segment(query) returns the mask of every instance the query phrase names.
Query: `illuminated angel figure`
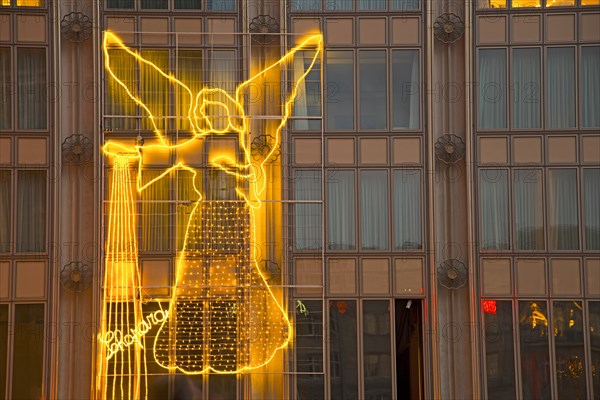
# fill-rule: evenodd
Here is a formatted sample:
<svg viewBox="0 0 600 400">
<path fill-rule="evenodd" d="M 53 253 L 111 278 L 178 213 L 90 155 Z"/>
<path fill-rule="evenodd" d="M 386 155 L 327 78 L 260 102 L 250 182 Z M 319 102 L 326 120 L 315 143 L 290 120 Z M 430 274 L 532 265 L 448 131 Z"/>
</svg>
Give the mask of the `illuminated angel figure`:
<svg viewBox="0 0 600 400">
<path fill-rule="evenodd" d="M 104 32 L 104 53 L 107 72 L 146 114 L 158 140 L 156 144 L 133 146 L 112 140 L 105 143 L 104 150 L 109 156 L 121 157 L 125 154 L 138 164 L 137 191 L 141 191 L 178 170 L 186 170 L 194 176 L 193 190 L 196 196 L 186 226 L 183 246 L 176 263 L 175 284 L 166 318 L 159 322 L 159 328 L 153 348 L 155 359 L 161 366 L 191 374 L 211 372 L 237 373 L 264 366 L 289 342 L 292 332 L 286 310 L 267 283 L 257 263 L 257 228 L 264 216 L 261 206 L 269 179 L 265 164 L 279 149 L 281 131 L 292 111 L 294 99 L 301 90 L 301 84 L 319 59 L 322 49 L 322 35 L 310 36 L 277 61 L 238 85 L 233 95 L 220 88 L 205 87 L 196 94 L 181 81 L 129 48 L 112 32 Z M 289 66 L 298 50 L 309 55 L 309 61 L 296 79 L 282 108 L 282 114 L 271 131 L 261 132 L 273 138 L 267 151 L 258 158 L 251 154 L 250 118 L 244 112 L 244 99 L 250 87 L 258 87 L 268 77 L 279 79 L 282 67 Z M 179 116 L 191 127 L 192 137 L 173 144 L 159 127 L 160 113 L 136 86 L 119 76 L 121 69 L 115 67 L 111 51 L 115 49 L 133 59 L 138 66 L 148 69 L 182 95 L 187 114 Z M 235 182 L 232 197 L 225 199 L 201 182 L 201 169 L 194 169 L 182 155 L 175 163 L 149 182 L 142 181 L 142 158 L 149 152 L 170 152 L 175 148 L 179 154 L 208 153 L 208 168 Z M 237 139 L 236 149 L 210 149 L 207 144 L 232 135 Z"/>
</svg>

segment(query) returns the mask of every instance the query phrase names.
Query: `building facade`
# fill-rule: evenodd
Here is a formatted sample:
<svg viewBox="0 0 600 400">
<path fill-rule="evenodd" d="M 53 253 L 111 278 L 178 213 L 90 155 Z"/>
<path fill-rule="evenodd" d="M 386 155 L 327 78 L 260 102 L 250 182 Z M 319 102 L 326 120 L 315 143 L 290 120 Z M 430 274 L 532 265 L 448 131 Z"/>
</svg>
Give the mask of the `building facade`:
<svg viewBox="0 0 600 400">
<path fill-rule="evenodd" d="M 600 3 L 596 0 L 484 0 L 472 1 L 368 0 L 112 0 L 104 1 L 0 0 L 0 399 L 105 398 L 182 398 L 330 399 L 600 399 Z M 133 327 L 132 337 L 115 333 Z M 320 33 L 322 42 L 305 40 Z"/>
</svg>

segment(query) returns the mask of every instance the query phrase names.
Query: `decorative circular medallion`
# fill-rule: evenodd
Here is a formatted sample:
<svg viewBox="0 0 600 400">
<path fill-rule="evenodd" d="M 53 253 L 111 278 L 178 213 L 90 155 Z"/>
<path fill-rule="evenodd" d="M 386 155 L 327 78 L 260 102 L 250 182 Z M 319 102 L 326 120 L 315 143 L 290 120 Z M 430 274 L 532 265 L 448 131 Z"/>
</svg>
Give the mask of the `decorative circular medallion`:
<svg viewBox="0 0 600 400">
<path fill-rule="evenodd" d="M 92 279 L 91 269 L 86 264 L 76 261 L 78 262 L 72 262 L 63 266 L 60 276 L 62 286 L 66 289 L 77 292 L 81 292 L 85 290 L 90 286 Z"/>
<path fill-rule="evenodd" d="M 275 40 L 276 36 L 274 35 L 268 35 L 270 34 L 279 32 L 280 28 L 278 23 L 276 19 L 268 15 L 258 15 L 257 17 L 253 18 L 249 25 L 249 29 L 252 34 L 252 40 L 260 44 L 268 44 Z"/>
<path fill-rule="evenodd" d="M 459 40 L 464 35 L 464 23 L 460 17 L 453 13 L 446 13 L 439 16 L 434 23 L 434 34 L 437 39 L 445 43 L 453 43 Z"/>
<path fill-rule="evenodd" d="M 71 12 L 63 17 L 61 21 L 61 32 L 63 37 L 68 40 L 74 42 L 82 42 L 86 40 L 91 36 L 92 30 L 92 22 L 87 15 L 80 12 Z"/>
<path fill-rule="evenodd" d="M 252 157 L 257 161 L 262 160 L 272 151 L 275 140 L 274 136 L 262 134 L 256 137 L 252 140 L 251 147 L 251 151 Z M 272 163 L 278 159 L 280 155 L 281 151 L 279 146 L 271 155 L 267 162 Z"/>
<path fill-rule="evenodd" d="M 453 134 L 445 134 L 439 138 L 436 142 L 435 147 L 435 153 L 437 158 L 442 162 L 450 164 L 455 163 L 459 161 L 464 157 L 465 153 L 465 145 L 463 141 L 460 137 Z"/>
<path fill-rule="evenodd" d="M 464 263 L 456 259 L 447 259 L 439 265 L 437 270 L 438 278 L 438 282 L 443 286 L 449 289 L 458 289 L 465 285 L 467 281 L 468 270 Z"/>
<path fill-rule="evenodd" d="M 75 134 L 66 138 L 63 142 L 61 147 L 62 149 L 62 153 L 63 163 L 70 165 L 75 164 L 82 164 L 91 161 L 93 154 L 93 146 L 90 140 L 86 137 L 80 134 Z"/>
</svg>

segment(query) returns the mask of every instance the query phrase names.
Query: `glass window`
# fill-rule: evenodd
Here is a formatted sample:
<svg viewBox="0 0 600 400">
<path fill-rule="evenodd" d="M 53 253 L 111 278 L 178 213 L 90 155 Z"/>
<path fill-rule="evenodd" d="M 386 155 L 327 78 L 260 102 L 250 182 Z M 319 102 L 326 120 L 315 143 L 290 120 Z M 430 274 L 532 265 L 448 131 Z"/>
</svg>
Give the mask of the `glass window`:
<svg viewBox="0 0 600 400">
<path fill-rule="evenodd" d="M 231 50 L 211 50 L 209 53 L 209 80 L 207 86 L 222 89 L 234 96 L 237 83 L 237 75 L 238 69 L 236 55 L 235 51 Z M 226 115 L 224 115 L 223 108 L 218 106 L 208 106 L 208 115 L 213 116 L 212 121 L 214 129 L 221 130 L 227 129 L 229 121 Z"/>
<path fill-rule="evenodd" d="M 389 0 L 359 0 L 359 8 L 362 10 L 385 10 L 386 8 L 386 2 Z"/>
<path fill-rule="evenodd" d="M 400 129 L 419 129 L 420 94 L 419 59 L 419 54 L 417 50 L 393 50 L 392 55 L 392 100 L 393 128 Z"/>
<path fill-rule="evenodd" d="M 390 302 L 386 300 L 363 301 L 363 344 L 364 386 L 364 399 L 392 399 L 392 382 L 390 324 Z"/>
<path fill-rule="evenodd" d="M 596 5 L 600 5 L 600 0 L 581 0 L 581 5 L 583 6 Z"/>
<path fill-rule="evenodd" d="M 353 8 L 353 1 L 356 1 L 354 0 L 324 0 L 325 4 L 325 9 L 328 10 L 352 10 Z"/>
<path fill-rule="evenodd" d="M 592 47 L 581 47 L 581 84 L 580 96 L 582 127 L 600 127 L 600 114 L 598 111 L 600 108 L 600 46 Z"/>
<path fill-rule="evenodd" d="M 575 4 L 575 0 L 546 0 L 546 6 L 549 7 L 569 6 L 574 6 Z"/>
<path fill-rule="evenodd" d="M 201 0 L 174 0 L 174 8 L 177 9 L 200 9 L 201 7 Z"/>
<path fill-rule="evenodd" d="M 0 170 L 0 252 L 7 252 L 11 250 L 12 237 L 11 220 L 12 211 L 11 206 L 12 201 L 11 178 L 11 172 L 8 170 Z"/>
<path fill-rule="evenodd" d="M 477 0 L 478 8 L 488 9 L 491 8 L 506 8 L 506 0 Z"/>
<path fill-rule="evenodd" d="M 11 49 L 7 47 L 2 47 L 0 50 L 0 129 L 10 129 L 12 118 L 12 96 L 13 90 L 12 86 L 11 65 Z"/>
<path fill-rule="evenodd" d="M 394 245 L 394 249 L 422 249 L 422 239 L 421 198 L 421 174 L 419 170 L 395 170 L 393 173 L 393 199 Z"/>
<path fill-rule="evenodd" d="M 358 376 L 357 327 L 357 308 L 355 300 L 329 300 L 329 336 L 330 358 L 330 371 L 331 399 L 358 400 Z"/>
<path fill-rule="evenodd" d="M 144 9 L 167 9 L 168 7 L 168 0 L 141 0 L 141 8 Z"/>
<path fill-rule="evenodd" d="M 362 249 L 375 250 L 382 250 L 388 248 L 388 176 L 387 171 L 361 171 L 361 235 Z"/>
<path fill-rule="evenodd" d="M 600 302 L 596 301 L 587 303 L 589 304 L 589 330 L 591 354 L 591 364 L 593 369 L 594 367 L 597 374 L 592 376 L 597 379 L 592 379 L 592 390 L 595 398 L 600 398 L 600 379 L 596 378 L 600 372 Z"/>
<path fill-rule="evenodd" d="M 177 86 L 175 87 L 177 99 L 176 114 L 179 130 L 192 131 L 192 126 L 187 118 L 190 114 L 190 106 L 195 106 L 195 96 L 202 88 L 203 79 L 202 78 L 202 50 L 178 50 L 177 55 L 177 76 L 192 92 L 192 99 L 186 91 L 181 89 Z"/>
<path fill-rule="evenodd" d="M 5 396 L 7 384 L 7 373 L 8 337 L 8 304 L 0 304 L 0 400 L 5 400 L 7 396 Z"/>
<path fill-rule="evenodd" d="M 140 194 L 141 203 L 140 208 L 141 229 L 140 238 L 140 251 L 153 252 L 167 251 L 170 247 L 169 243 L 170 209 L 169 203 L 170 197 L 170 179 L 166 176 L 159 179 L 160 174 L 164 171 L 154 170 L 143 170 L 141 180 L 144 186 L 156 178 L 157 180 L 145 188 Z"/>
<path fill-rule="evenodd" d="M 295 343 L 297 372 L 301 373 L 296 377 L 297 400 L 317 400 L 324 399 L 323 351 L 323 313 L 321 300 L 296 300 L 295 332 L 296 338 Z"/>
<path fill-rule="evenodd" d="M 481 171 L 480 184 L 480 208 L 481 218 L 480 223 L 482 246 L 483 249 L 507 249 L 509 246 L 509 228 L 508 213 L 509 205 L 507 171 L 495 169 L 486 169 Z"/>
<path fill-rule="evenodd" d="M 500 400 L 516 398 L 516 393 L 514 359 L 513 323 L 512 314 L 512 301 L 483 300 L 494 306 L 484 309 L 484 318 L 485 340 L 486 358 L 485 358 L 487 378 L 487 396 L 489 400 Z"/>
<path fill-rule="evenodd" d="M 299 202 L 295 206 L 295 244 L 297 249 L 302 250 L 316 250 L 322 248 L 321 204 L 317 203 L 302 203 L 302 201 L 312 201 L 321 200 L 321 171 L 296 171 L 295 178 L 295 200 Z"/>
<path fill-rule="evenodd" d="M 292 8 L 293 11 L 308 10 L 320 10 L 321 0 L 292 0 L 291 4 Z"/>
<path fill-rule="evenodd" d="M 512 97 L 513 95 L 512 103 L 513 107 L 512 114 L 512 124 L 513 128 L 537 128 L 541 127 L 541 75 L 540 48 L 520 48 L 513 50 L 512 67 Z"/>
<path fill-rule="evenodd" d="M 546 303 L 542 301 L 519 301 L 519 327 L 520 349 L 521 376 L 522 386 L 522 398 L 525 400 L 550 400 L 551 396 L 550 367 L 550 362 L 548 342 L 549 329 L 548 331 L 547 307 Z"/>
<path fill-rule="evenodd" d="M 555 250 L 575 250 L 579 248 L 578 200 L 577 177 L 577 171 L 574 169 L 553 169 L 549 171 L 548 180 L 548 192 L 547 199 L 548 203 L 549 237 L 550 249 Z"/>
<path fill-rule="evenodd" d="M 573 47 L 562 47 L 558 48 L 547 48 L 547 54 L 546 105 L 546 128 L 570 128 L 575 127 L 575 63 L 574 56 L 575 52 Z"/>
<path fill-rule="evenodd" d="M 184 241 L 188 226 L 188 222 L 192 226 L 202 226 L 202 213 L 199 211 L 194 212 L 195 206 L 199 196 L 194 189 L 194 182 L 196 190 L 202 190 L 202 173 L 197 173 L 194 181 L 194 176 L 190 171 L 186 170 L 177 171 L 177 198 L 178 202 L 177 207 L 176 248 L 178 252 L 184 249 Z M 202 243 L 198 240 L 189 240 L 186 245 L 186 250 L 201 250 Z"/>
<path fill-rule="evenodd" d="M 483 129 L 491 129 L 506 128 L 506 51 L 503 49 L 483 49 L 479 51 L 479 123 L 479 127 Z"/>
<path fill-rule="evenodd" d="M 294 102 L 294 129 L 299 130 L 321 130 L 321 121 L 318 119 L 300 119 L 303 117 L 318 117 L 322 116 L 321 107 L 320 59 L 317 58 L 313 67 L 298 87 L 298 92 Z M 294 82 L 298 82 L 303 74 L 309 69 L 314 57 L 314 51 L 298 51 L 294 58 Z"/>
<path fill-rule="evenodd" d="M 17 399 L 42 399 L 43 381 L 44 349 L 44 304 L 16 304 L 14 307 L 15 312 L 14 321 L 14 332 L 12 376 L 12 398 Z"/>
<path fill-rule="evenodd" d="M 360 129 L 386 129 L 387 125 L 387 86 L 386 53 L 383 49 L 376 51 L 359 51 L 359 86 L 360 108 Z"/>
<path fill-rule="evenodd" d="M 171 114 L 169 107 L 170 101 L 170 86 L 167 79 L 155 68 L 145 63 L 139 62 L 140 79 L 140 97 L 143 101 L 145 106 L 152 112 L 156 126 L 159 130 L 164 131 L 168 126 L 167 119 Z M 141 56 L 146 60 L 152 63 L 162 71 L 169 71 L 169 54 L 168 50 L 150 50 L 146 49 L 141 51 Z M 155 130 L 154 126 L 149 118 L 142 118 L 142 129 L 151 130 Z"/>
<path fill-rule="evenodd" d="M 207 5 L 207 9 L 209 10 L 228 11 L 235 10 L 236 8 L 236 0 L 208 0 Z"/>
<path fill-rule="evenodd" d="M 514 225 L 516 240 L 515 248 L 521 250 L 538 250 L 544 248 L 543 198 L 542 197 L 542 177 L 541 170 L 532 170 L 515 170 L 514 175 L 514 189 L 513 193 L 514 199 Z"/>
<path fill-rule="evenodd" d="M 354 171 L 341 171 L 331 171 L 328 177 L 328 248 L 332 250 L 348 250 L 355 249 L 355 233 L 356 229 L 355 216 L 356 205 L 355 204 L 355 180 Z"/>
<path fill-rule="evenodd" d="M 327 130 L 349 130 L 354 129 L 354 57 L 352 51 L 327 51 L 326 86 L 327 120 Z"/>
<path fill-rule="evenodd" d="M 513 8 L 522 8 L 537 7 L 537 8 L 541 7 L 541 0 L 512 0 L 511 4 Z"/>
<path fill-rule="evenodd" d="M 586 375 L 587 375 L 584 345 L 584 337 L 582 303 L 581 301 L 555 301 L 553 304 L 553 327 L 555 348 L 556 366 L 557 394 L 559 399 L 583 399 L 588 398 L 586 394 Z"/>
<path fill-rule="evenodd" d="M 587 250 L 600 250 L 600 169 L 584 169 L 583 173 L 584 219 L 585 229 L 586 247 Z"/>
<path fill-rule="evenodd" d="M 17 48 L 17 88 L 18 108 L 17 116 L 19 129 L 46 129 L 47 125 L 47 106 L 46 83 L 46 50 L 42 48 Z"/>
<path fill-rule="evenodd" d="M 18 171 L 17 176 L 17 197 L 16 201 L 17 207 L 16 219 L 17 233 L 17 252 L 42 252 L 46 250 L 46 220 L 47 216 L 46 203 L 46 171 L 39 171 L 28 170 L 26 171 Z"/>
<path fill-rule="evenodd" d="M 129 9 L 135 8 L 134 7 L 134 0 L 107 0 L 107 8 Z"/>
<path fill-rule="evenodd" d="M 237 393 L 237 376 L 229 374 L 209 374 L 209 399 L 216 399 L 220 398 L 225 399 L 237 399 L 236 391 Z"/>
<path fill-rule="evenodd" d="M 418 10 L 419 8 L 419 0 L 392 0 L 392 9 L 397 10 L 409 11 L 410 10 Z"/>
<path fill-rule="evenodd" d="M 136 128 L 136 118 L 110 118 L 111 115 L 120 116 L 135 116 L 137 111 L 137 106 L 133 100 L 128 94 L 124 87 L 115 80 L 110 74 L 106 74 L 106 94 L 105 98 L 106 128 L 110 130 L 131 130 Z M 108 51 L 108 60 L 111 70 L 126 87 L 137 89 L 136 61 L 125 50 L 117 49 L 112 49 Z"/>
</svg>

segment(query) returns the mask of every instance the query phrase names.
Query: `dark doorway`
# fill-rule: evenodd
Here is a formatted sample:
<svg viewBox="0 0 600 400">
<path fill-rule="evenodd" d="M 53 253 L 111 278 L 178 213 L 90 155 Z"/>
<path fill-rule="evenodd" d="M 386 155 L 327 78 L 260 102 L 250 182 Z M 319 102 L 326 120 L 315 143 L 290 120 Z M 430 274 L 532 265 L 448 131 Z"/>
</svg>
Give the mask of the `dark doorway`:
<svg viewBox="0 0 600 400">
<path fill-rule="evenodd" d="M 416 300 L 396 299 L 395 304 L 396 359 L 396 385 L 397 399 L 402 400 L 417 400 L 424 399 L 423 382 L 422 319 L 422 309 L 421 300 Z"/>
</svg>

